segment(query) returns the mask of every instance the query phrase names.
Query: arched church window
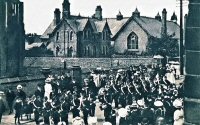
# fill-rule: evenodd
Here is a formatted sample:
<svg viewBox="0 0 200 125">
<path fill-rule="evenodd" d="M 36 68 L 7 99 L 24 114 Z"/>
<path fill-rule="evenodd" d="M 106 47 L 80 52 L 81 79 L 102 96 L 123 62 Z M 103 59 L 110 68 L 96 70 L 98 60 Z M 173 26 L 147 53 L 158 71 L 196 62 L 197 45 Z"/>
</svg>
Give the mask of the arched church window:
<svg viewBox="0 0 200 125">
<path fill-rule="evenodd" d="M 69 40 L 69 35 L 70 35 L 68 30 L 67 32 L 66 30 L 66 37 L 68 42 Z"/>
<path fill-rule="evenodd" d="M 138 38 L 136 34 L 132 32 L 128 37 L 127 40 L 127 48 L 131 50 L 138 49 Z"/>
</svg>

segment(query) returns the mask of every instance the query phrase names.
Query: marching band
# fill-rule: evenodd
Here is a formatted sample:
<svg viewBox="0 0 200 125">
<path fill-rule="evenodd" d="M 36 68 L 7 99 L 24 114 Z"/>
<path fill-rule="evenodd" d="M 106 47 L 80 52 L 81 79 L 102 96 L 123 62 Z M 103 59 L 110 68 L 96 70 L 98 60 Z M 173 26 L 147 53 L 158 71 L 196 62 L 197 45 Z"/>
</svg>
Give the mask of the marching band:
<svg viewBox="0 0 200 125">
<path fill-rule="evenodd" d="M 181 85 L 179 86 L 171 82 L 171 75 L 168 74 L 174 72 L 168 67 L 154 67 L 141 65 L 139 66 L 130 66 L 128 70 L 120 69 L 115 73 L 113 70 L 106 74 L 99 71 L 92 72 L 90 76 L 84 79 L 84 83 L 80 85 L 79 81 L 75 81 L 68 75 L 56 78 L 50 75 L 45 81 L 45 85 L 43 86 L 39 85 L 34 95 L 34 98 L 31 102 L 35 119 L 34 118 L 36 124 L 53 125 L 69 125 L 69 113 L 72 113 L 73 118 L 72 123 L 74 125 L 92 125 L 97 123 L 98 119 L 96 115 L 96 109 L 99 105 L 100 110 L 104 111 L 105 125 L 116 125 L 118 120 L 119 125 L 153 125 L 157 124 L 161 125 L 166 124 L 170 124 L 179 125 L 178 122 L 183 122 L 182 97 L 183 93 Z M 20 95 L 15 104 L 16 116 L 16 120 L 18 119 L 20 111 L 17 110 L 22 107 L 18 107 L 17 101 L 23 104 L 24 96 Z M 18 89 L 22 88 L 20 85 Z"/>
</svg>

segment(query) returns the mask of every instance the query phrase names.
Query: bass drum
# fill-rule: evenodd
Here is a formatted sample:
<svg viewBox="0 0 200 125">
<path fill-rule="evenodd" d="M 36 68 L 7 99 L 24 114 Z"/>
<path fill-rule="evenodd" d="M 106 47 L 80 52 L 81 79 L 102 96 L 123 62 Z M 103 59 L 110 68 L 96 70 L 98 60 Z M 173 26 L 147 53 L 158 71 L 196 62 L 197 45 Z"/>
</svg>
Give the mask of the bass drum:
<svg viewBox="0 0 200 125">
<path fill-rule="evenodd" d="M 127 109 L 123 108 L 120 108 L 118 111 L 118 115 L 123 118 L 125 118 L 128 114 L 128 113 Z"/>
<path fill-rule="evenodd" d="M 88 117 L 88 124 L 91 125 L 96 125 L 97 121 L 97 117 Z"/>
<path fill-rule="evenodd" d="M 66 123 L 64 122 L 59 122 L 58 125 L 66 125 Z"/>
<path fill-rule="evenodd" d="M 103 125 L 113 125 L 109 122 L 104 122 Z"/>
<path fill-rule="evenodd" d="M 77 118 L 72 119 L 72 125 L 84 125 L 84 120 L 80 117 L 75 117 Z"/>
</svg>

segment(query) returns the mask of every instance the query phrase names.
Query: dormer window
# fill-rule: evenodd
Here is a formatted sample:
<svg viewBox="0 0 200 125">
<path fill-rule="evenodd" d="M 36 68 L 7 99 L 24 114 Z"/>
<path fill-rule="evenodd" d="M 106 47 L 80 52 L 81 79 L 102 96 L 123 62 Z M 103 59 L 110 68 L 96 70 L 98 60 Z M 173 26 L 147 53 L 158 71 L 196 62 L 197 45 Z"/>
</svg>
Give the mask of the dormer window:
<svg viewBox="0 0 200 125">
<path fill-rule="evenodd" d="M 138 38 L 136 34 L 134 33 L 132 33 L 128 36 L 127 41 L 127 46 L 128 50 L 138 50 Z"/>
</svg>

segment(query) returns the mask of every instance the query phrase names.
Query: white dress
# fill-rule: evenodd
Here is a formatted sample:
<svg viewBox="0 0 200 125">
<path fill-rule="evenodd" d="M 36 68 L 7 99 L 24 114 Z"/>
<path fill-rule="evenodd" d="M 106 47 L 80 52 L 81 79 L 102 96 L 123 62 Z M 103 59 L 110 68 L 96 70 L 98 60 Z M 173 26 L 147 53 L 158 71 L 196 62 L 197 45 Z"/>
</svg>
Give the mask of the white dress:
<svg viewBox="0 0 200 125">
<path fill-rule="evenodd" d="M 52 91 L 52 85 L 48 83 L 46 83 L 44 87 L 45 92 L 44 97 L 45 95 L 48 99 L 49 101 L 50 99 L 50 95 Z"/>
<path fill-rule="evenodd" d="M 184 114 L 183 109 L 179 110 L 176 110 L 174 113 L 174 125 L 183 125 L 184 123 Z"/>
<path fill-rule="evenodd" d="M 170 81 L 170 83 L 175 84 L 176 82 L 174 74 L 171 72 L 172 73 L 167 73 L 166 76 L 168 81 Z"/>
</svg>

